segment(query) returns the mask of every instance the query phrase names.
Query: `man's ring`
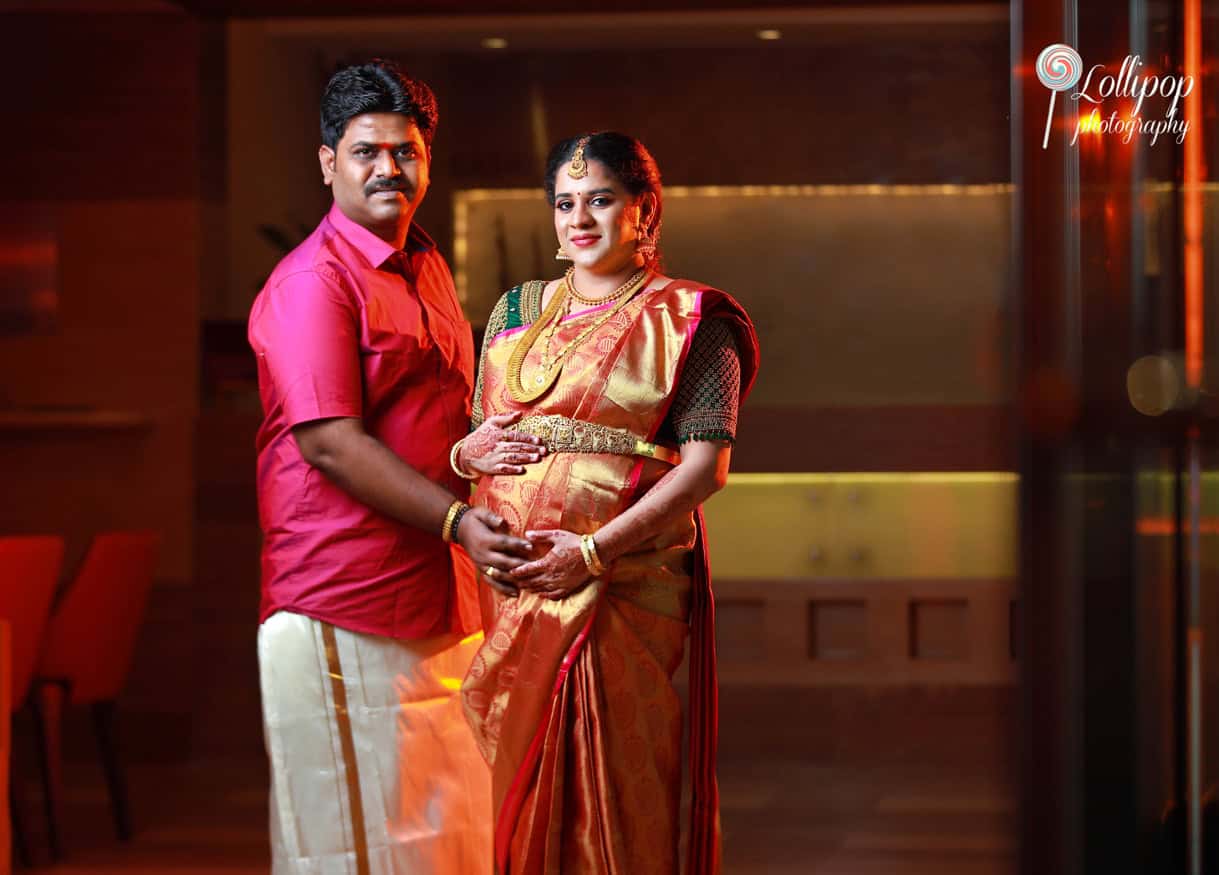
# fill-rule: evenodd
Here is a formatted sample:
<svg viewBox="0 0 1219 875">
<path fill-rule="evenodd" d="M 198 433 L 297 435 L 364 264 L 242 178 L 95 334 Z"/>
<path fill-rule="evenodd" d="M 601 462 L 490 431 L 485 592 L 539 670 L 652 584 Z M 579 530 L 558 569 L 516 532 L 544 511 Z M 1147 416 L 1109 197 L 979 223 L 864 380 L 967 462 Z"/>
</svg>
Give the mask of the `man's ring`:
<svg viewBox="0 0 1219 875">
<path fill-rule="evenodd" d="M 484 574 L 488 577 L 493 579 L 496 577 L 497 569 L 489 565 L 484 568 Z"/>
</svg>

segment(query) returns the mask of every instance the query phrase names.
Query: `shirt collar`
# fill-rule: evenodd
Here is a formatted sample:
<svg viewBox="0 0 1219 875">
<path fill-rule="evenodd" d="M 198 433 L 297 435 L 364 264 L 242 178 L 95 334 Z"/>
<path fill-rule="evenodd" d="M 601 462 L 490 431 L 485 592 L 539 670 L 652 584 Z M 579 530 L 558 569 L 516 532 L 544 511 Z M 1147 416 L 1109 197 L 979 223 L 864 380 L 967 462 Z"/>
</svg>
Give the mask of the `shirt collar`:
<svg viewBox="0 0 1219 875">
<path fill-rule="evenodd" d="M 344 239 L 358 250 L 373 267 L 380 267 L 398 251 L 393 246 L 370 231 L 347 217 L 337 204 L 333 202 L 327 218 Z M 412 222 L 404 247 L 406 253 L 411 254 L 435 249 L 435 244 L 431 237 L 416 223 Z"/>
</svg>

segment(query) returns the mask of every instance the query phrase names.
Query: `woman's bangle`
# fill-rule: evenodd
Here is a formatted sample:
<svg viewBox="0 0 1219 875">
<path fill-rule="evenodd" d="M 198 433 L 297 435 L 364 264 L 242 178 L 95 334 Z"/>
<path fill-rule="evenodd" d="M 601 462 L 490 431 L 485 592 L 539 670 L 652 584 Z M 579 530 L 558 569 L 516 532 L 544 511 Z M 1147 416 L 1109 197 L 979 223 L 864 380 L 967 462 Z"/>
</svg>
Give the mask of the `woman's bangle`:
<svg viewBox="0 0 1219 875">
<path fill-rule="evenodd" d="M 441 537 L 446 542 L 452 542 L 456 528 L 456 524 L 460 516 L 464 511 L 469 509 L 469 505 L 460 500 L 454 500 L 449 507 L 441 529 Z"/>
<path fill-rule="evenodd" d="M 600 576 L 606 570 L 597 553 L 595 541 L 593 535 L 589 534 L 581 535 L 580 544 L 582 556 L 588 569 L 594 577 Z"/>
<path fill-rule="evenodd" d="M 587 538 L 589 553 L 594 565 L 597 569 L 596 573 L 599 575 L 605 572 L 606 568 L 599 556 L 594 536 L 590 533 Z"/>
<path fill-rule="evenodd" d="M 468 473 L 459 466 L 458 457 L 461 448 L 464 444 L 465 437 L 455 443 L 450 452 L 450 464 L 453 471 L 460 477 L 464 479 L 471 480 L 477 479 L 479 475 Z"/>
<path fill-rule="evenodd" d="M 596 573 L 589 550 L 587 541 L 588 535 L 582 535 L 580 539 L 580 548 L 583 560 L 590 574 L 596 577 Z"/>
</svg>

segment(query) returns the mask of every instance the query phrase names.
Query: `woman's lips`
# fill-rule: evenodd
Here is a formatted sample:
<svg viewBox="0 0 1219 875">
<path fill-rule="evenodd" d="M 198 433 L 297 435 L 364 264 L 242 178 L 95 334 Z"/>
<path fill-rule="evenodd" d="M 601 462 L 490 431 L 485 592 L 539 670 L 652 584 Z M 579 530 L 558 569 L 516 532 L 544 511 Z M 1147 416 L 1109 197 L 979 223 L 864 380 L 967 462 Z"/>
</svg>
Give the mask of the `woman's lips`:
<svg viewBox="0 0 1219 875">
<path fill-rule="evenodd" d="M 600 238 L 597 236 L 582 236 L 570 238 L 570 242 L 574 245 L 580 247 L 587 247 L 596 243 Z"/>
</svg>

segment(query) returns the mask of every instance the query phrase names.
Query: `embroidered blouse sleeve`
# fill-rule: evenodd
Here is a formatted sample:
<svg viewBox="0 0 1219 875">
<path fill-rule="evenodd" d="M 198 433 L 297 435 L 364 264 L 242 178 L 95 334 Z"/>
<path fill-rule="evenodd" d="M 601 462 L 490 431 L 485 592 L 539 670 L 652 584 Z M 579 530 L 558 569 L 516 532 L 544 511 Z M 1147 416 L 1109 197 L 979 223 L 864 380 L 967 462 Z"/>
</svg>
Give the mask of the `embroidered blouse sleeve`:
<svg viewBox="0 0 1219 875">
<path fill-rule="evenodd" d="M 484 374 L 487 361 L 487 349 L 491 339 L 506 329 L 508 320 L 508 298 L 512 293 L 511 291 L 501 296 L 494 307 L 489 317 L 483 337 L 482 348 L 472 401 L 471 430 L 478 428 L 483 423 L 482 397 Z"/>
<path fill-rule="evenodd" d="M 670 424 L 679 444 L 697 440 L 734 440 L 737 426 L 741 376 L 740 358 L 733 330 L 726 321 L 712 318 L 700 325 L 692 338 L 687 363 L 681 375 L 669 416 Z"/>
</svg>

